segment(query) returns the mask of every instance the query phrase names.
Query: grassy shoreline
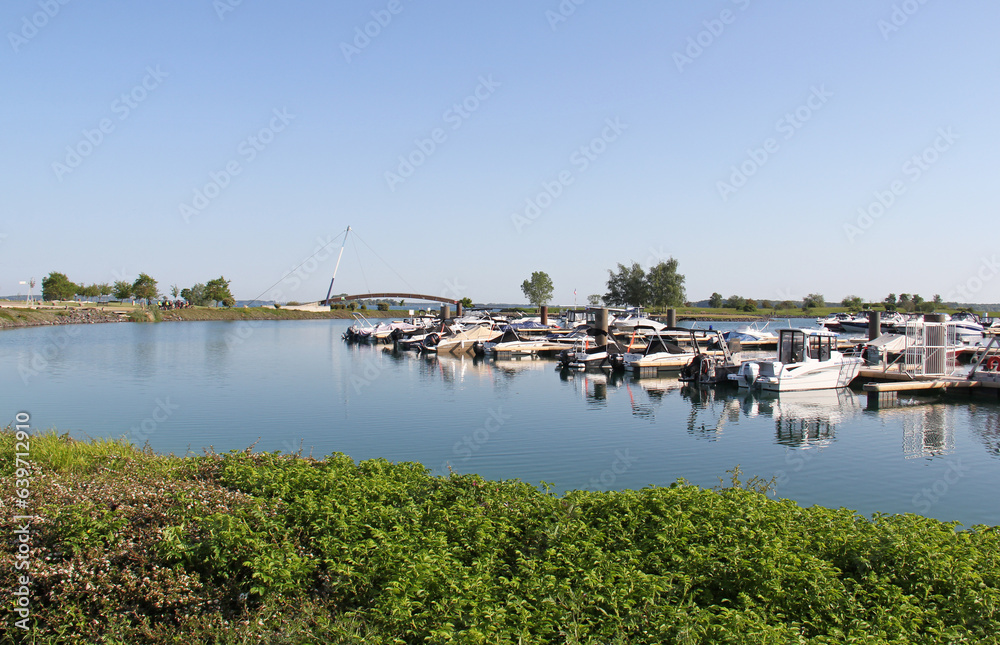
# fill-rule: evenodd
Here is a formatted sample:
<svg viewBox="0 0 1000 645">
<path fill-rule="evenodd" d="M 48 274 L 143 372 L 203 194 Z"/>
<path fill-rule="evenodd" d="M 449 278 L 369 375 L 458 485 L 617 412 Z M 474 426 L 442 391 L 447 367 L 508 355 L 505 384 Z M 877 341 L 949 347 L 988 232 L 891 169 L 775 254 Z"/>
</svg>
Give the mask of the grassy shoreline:
<svg viewBox="0 0 1000 645">
<path fill-rule="evenodd" d="M 182 458 L 160 455 L 112 440 L 77 441 L 50 432 L 30 436 L 29 511 L 33 518 L 29 533 L 31 630 L 23 640 L 35 643 L 495 643 L 945 643 L 995 643 L 1000 629 L 1000 536 L 995 526 L 955 532 L 955 525 L 910 514 L 863 518 L 849 509 L 806 508 L 762 494 L 764 482 L 752 481 L 706 490 L 680 481 L 669 487 L 617 492 L 572 491 L 558 497 L 518 481 L 488 481 L 473 475 L 433 477 L 419 463 L 356 462 L 341 454 L 321 459 L 245 451 Z M 10 428 L 0 432 L 0 471 L 11 484 L 3 492 L 4 507 L 13 509 L 16 438 Z M 8 563 L 18 552 L 14 511 L 0 518 Z M 0 568 L 0 586 L 16 589 L 14 566 Z M 0 640 L 15 643 L 13 627 Z"/>
<path fill-rule="evenodd" d="M 119 322 L 187 321 L 242 320 L 299 320 L 322 319 L 350 319 L 352 312 L 348 310 L 332 310 L 328 312 L 313 312 L 263 307 L 235 308 L 198 307 L 170 310 L 147 309 L 125 305 L 99 306 L 95 305 L 34 308 L 12 306 L 5 304 L 0 310 L 0 329 L 69 324 L 89 324 Z M 367 318 L 397 318 L 407 316 L 405 311 L 358 310 Z"/>
</svg>

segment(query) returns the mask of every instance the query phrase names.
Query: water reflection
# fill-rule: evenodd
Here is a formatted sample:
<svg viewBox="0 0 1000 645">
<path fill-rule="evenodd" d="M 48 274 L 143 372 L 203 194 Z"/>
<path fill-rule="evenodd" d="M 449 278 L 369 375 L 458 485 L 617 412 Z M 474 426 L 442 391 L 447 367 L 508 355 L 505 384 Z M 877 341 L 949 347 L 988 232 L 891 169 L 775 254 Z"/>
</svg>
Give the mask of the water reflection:
<svg viewBox="0 0 1000 645">
<path fill-rule="evenodd" d="M 350 345 L 348 351 L 353 354 L 351 371 L 363 378 L 373 376 L 391 364 L 404 371 L 415 370 L 424 386 L 436 381 L 451 389 L 482 382 L 501 390 L 528 373 L 554 372 L 554 381 L 574 391 L 587 410 L 607 410 L 618 397 L 626 397 L 632 418 L 654 423 L 661 412 L 668 420 L 677 418 L 677 403 L 685 402 L 680 411 L 687 432 L 695 437 L 715 441 L 744 423 L 763 417 L 773 420 L 774 444 L 798 450 L 824 447 L 836 442 L 838 428 L 864 414 L 863 395 L 849 389 L 777 393 L 736 390 L 725 387 L 704 387 L 681 382 L 674 376 L 658 378 L 636 378 L 608 371 L 580 371 L 557 368 L 554 362 L 530 357 L 499 361 L 466 355 L 456 356 L 394 351 L 388 346 Z M 881 424 L 898 423 L 902 433 L 902 453 L 907 458 L 946 456 L 955 452 L 954 427 L 962 425 L 959 415 L 969 414 L 968 407 L 945 403 L 902 401 L 900 406 L 875 412 Z M 985 405 L 987 423 L 969 423 L 991 456 L 1000 456 L 1000 411 Z M 226 364 L 220 355 L 213 362 Z"/>
<path fill-rule="evenodd" d="M 991 408 L 979 410 L 977 406 L 971 406 L 973 413 L 981 413 L 984 422 L 981 424 L 971 424 L 973 431 L 984 445 L 989 453 L 993 456 L 1000 456 L 1000 412 Z"/>
<path fill-rule="evenodd" d="M 839 390 L 822 390 L 803 392 L 788 392 L 777 394 L 762 394 L 761 398 L 769 404 L 771 415 L 775 422 L 776 443 L 790 447 L 803 448 L 820 447 L 828 444 L 836 439 L 836 426 L 862 412 L 861 397 L 848 389 Z"/>
</svg>

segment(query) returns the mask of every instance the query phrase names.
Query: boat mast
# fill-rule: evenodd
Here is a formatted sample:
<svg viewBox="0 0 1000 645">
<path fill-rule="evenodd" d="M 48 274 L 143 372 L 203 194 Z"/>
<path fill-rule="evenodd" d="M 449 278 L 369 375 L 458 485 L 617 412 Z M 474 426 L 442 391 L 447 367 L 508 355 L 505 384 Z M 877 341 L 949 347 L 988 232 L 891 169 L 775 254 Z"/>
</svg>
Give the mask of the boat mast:
<svg viewBox="0 0 1000 645">
<path fill-rule="evenodd" d="M 345 232 L 344 238 L 335 267 L 326 299 L 327 305 L 331 305 L 330 300 L 335 279 L 346 243 L 347 237 L 351 229 L 350 225 Z"/>
</svg>

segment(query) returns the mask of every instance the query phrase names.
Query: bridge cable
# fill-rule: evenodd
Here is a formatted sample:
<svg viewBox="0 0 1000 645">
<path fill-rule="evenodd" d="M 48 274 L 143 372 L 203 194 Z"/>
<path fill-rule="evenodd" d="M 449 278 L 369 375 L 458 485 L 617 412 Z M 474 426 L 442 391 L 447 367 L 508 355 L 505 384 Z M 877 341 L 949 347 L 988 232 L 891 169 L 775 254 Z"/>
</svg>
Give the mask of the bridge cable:
<svg viewBox="0 0 1000 645">
<path fill-rule="evenodd" d="M 363 264 L 356 243 L 352 239 L 352 243 L 357 256 L 360 270 L 362 274 L 363 280 L 365 284 L 365 288 L 367 293 L 372 293 L 372 292 L 367 281 L 366 275 L 364 271 Z M 358 239 L 357 233 L 355 234 L 354 239 Z"/>
<path fill-rule="evenodd" d="M 346 235 L 346 231 L 339 236 L 331 240 L 319 248 L 295 267 L 287 272 L 277 281 L 262 292 L 255 298 L 248 303 L 247 306 L 251 305 L 256 302 L 259 302 L 262 297 L 308 262 L 316 257 L 322 251 L 339 240 L 344 235 Z"/>
<path fill-rule="evenodd" d="M 398 272 L 370 246 L 355 232 L 355 238 L 360 239 L 362 243 L 400 279 L 411 291 L 416 292 L 416 289 Z"/>
</svg>

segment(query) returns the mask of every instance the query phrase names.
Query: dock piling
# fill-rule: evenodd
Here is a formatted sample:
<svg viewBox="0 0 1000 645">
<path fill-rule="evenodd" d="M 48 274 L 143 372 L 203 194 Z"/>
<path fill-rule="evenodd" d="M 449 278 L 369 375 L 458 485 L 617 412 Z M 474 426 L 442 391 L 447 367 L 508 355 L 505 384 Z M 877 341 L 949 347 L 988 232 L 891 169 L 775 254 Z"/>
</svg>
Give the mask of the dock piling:
<svg viewBox="0 0 1000 645">
<path fill-rule="evenodd" d="M 540 305 L 540 323 L 544 326 L 548 326 L 548 305 Z"/>
<path fill-rule="evenodd" d="M 596 315 L 595 326 L 596 330 L 595 339 L 597 346 L 606 346 L 607 344 L 609 324 L 609 312 L 607 308 L 601 308 Z"/>
<path fill-rule="evenodd" d="M 881 330 L 880 311 L 871 311 L 869 314 L 869 319 L 868 340 L 873 340 L 877 338 L 881 335 Z"/>
<path fill-rule="evenodd" d="M 676 309 L 672 308 L 668 308 L 666 313 L 667 317 L 667 322 L 666 323 L 669 328 L 673 328 L 676 327 Z"/>
</svg>

